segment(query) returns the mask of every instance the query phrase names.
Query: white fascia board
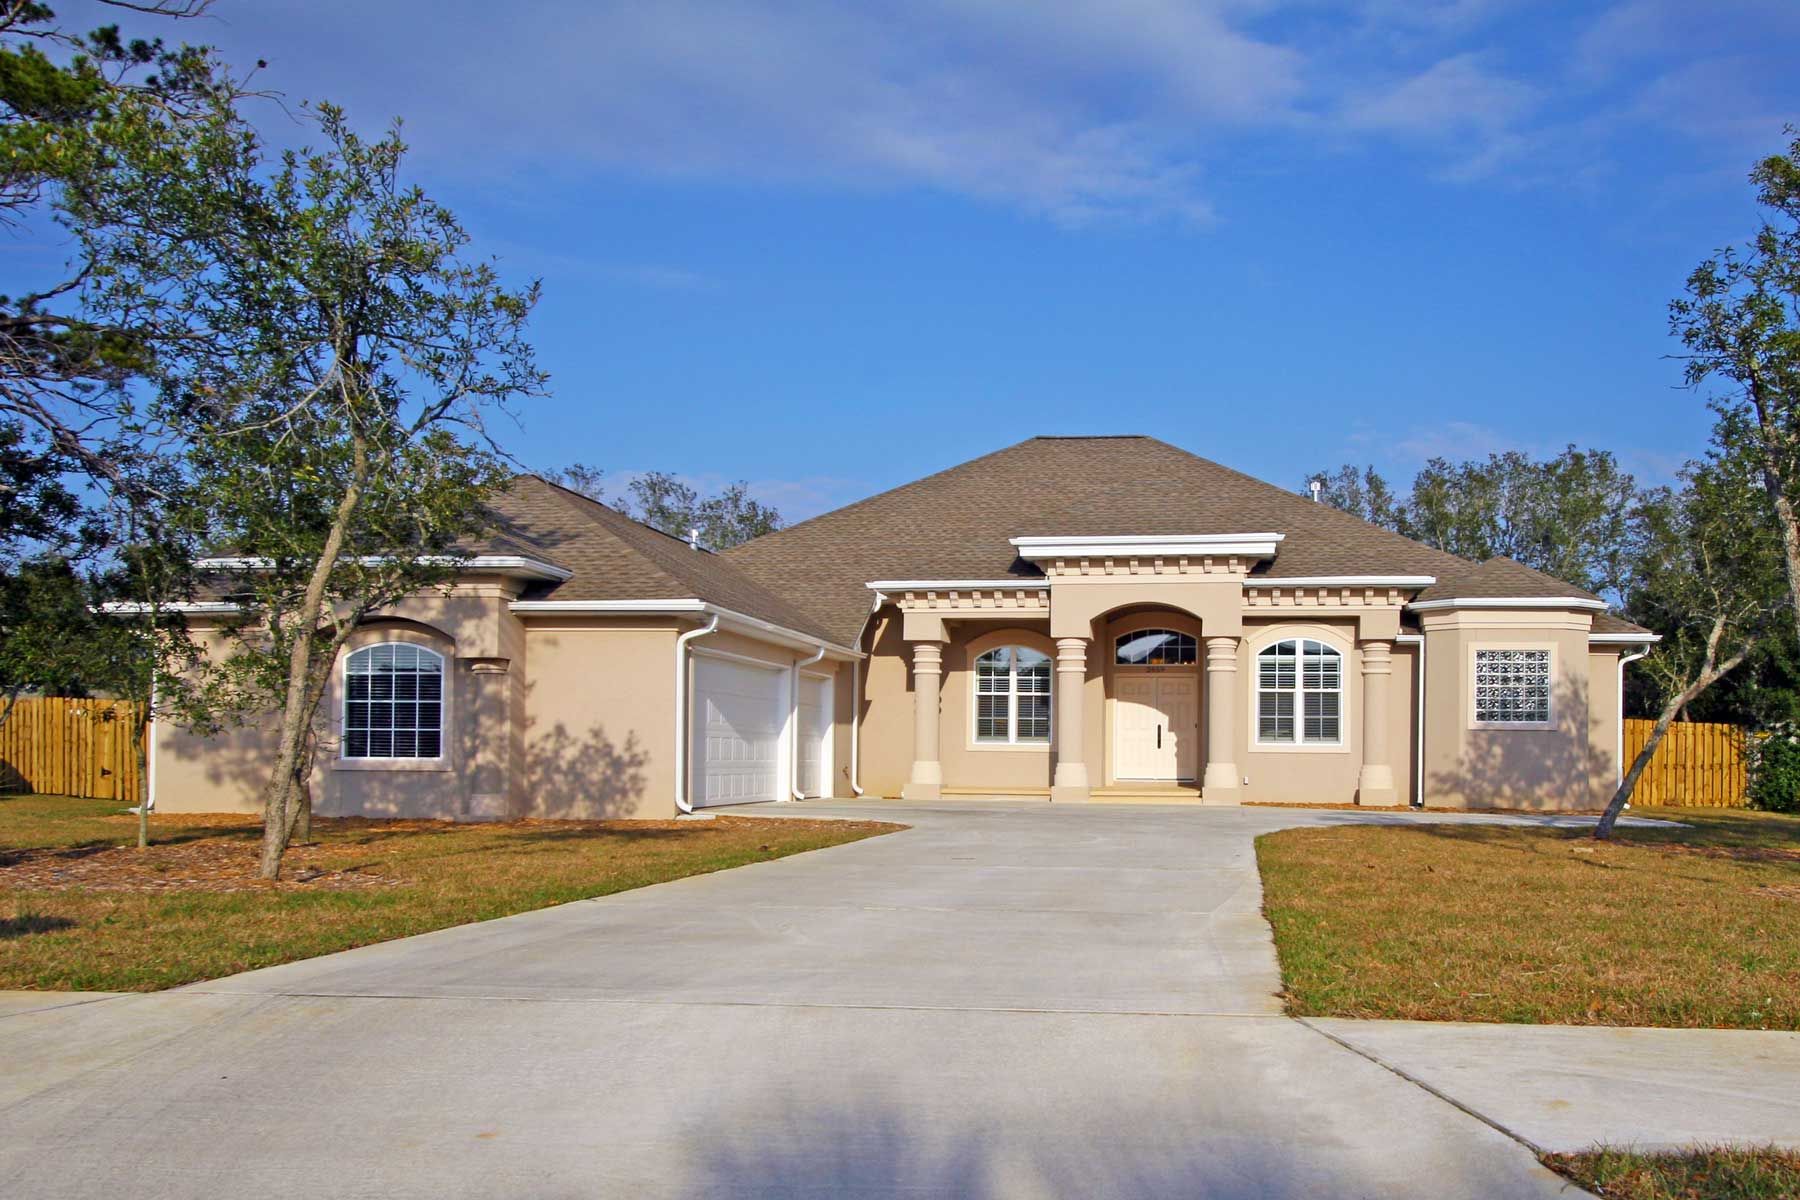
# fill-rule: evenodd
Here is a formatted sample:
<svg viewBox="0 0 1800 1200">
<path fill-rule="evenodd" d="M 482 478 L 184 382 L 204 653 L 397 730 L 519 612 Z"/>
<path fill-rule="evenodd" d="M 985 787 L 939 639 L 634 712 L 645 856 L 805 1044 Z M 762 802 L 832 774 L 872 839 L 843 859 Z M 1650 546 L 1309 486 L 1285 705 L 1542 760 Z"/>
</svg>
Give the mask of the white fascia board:
<svg viewBox="0 0 1800 1200">
<path fill-rule="evenodd" d="M 706 602 L 695 598 L 651 600 L 568 600 L 514 601 L 508 606 L 512 612 L 525 614 L 604 615 L 664 615 L 705 612 L 707 608 Z"/>
<path fill-rule="evenodd" d="M 894 580 L 874 581 L 864 584 L 867 589 L 878 592 L 921 591 L 1024 590 L 1041 590 L 1050 587 L 1048 579 L 1028 578 L 1003 580 Z"/>
<path fill-rule="evenodd" d="M 1422 644 L 1424 640 L 1423 634 L 1413 633 L 1402 633 L 1396 635 L 1393 640 L 1397 643 L 1402 644 Z"/>
<path fill-rule="evenodd" d="M 1418 612 L 1463 608 L 1486 609 L 1563 609 L 1604 610 L 1607 606 L 1603 600 L 1569 597 L 1499 597 L 1495 598 L 1450 598 L 1410 603 L 1406 608 Z"/>
<path fill-rule="evenodd" d="M 187 615 L 223 615 L 242 611 L 242 607 L 236 603 L 220 601 L 199 602 L 171 602 L 155 606 L 162 611 Z M 113 601 L 96 606 L 98 611 L 106 615 L 144 615 L 151 611 L 152 606 L 143 602 L 127 602 Z"/>
<path fill-rule="evenodd" d="M 520 615 L 609 616 L 718 615 L 723 628 L 745 633 L 781 644 L 812 650 L 824 649 L 844 657 L 863 657 L 859 651 L 706 602 L 696 597 L 664 600 L 514 601 L 509 606 L 510 611 Z"/>
<path fill-rule="evenodd" d="M 1595 645 L 1650 645 L 1662 641 L 1661 636 L 1650 632 L 1615 632 L 1589 635 L 1589 643 Z"/>
<path fill-rule="evenodd" d="M 492 571 L 531 579 L 549 581 L 567 581 L 574 573 L 560 566 L 525 556 L 509 555 L 480 555 L 465 557 L 443 555 L 439 556 L 422 556 L 415 561 L 422 564 L 454 566 L 460 570 L 477 571 Z M 194 565 L 200 569 L 247 571 L 271 570 L 272 560 L 266 557 L 210 557 L 196 560 Z M 366 556 L 361 561 L 368 563 L 378 563 L 385 560 L 377 556 Z"/>
<path fill-rule="evenodd" d="M 1021 558 L 1028 560 L 1136 556 L 1191 557 L 1206 555 L 1235 555 L 1272 558 L 1286 535 L 1272 532 L 1254 533 L 1171 535 L 1049 536 L 1016 537 L 1009 540 Z"/>
<path fill-rule="evenodd" d="M 1366 575 L 1353 576 L 1285 577 L 1246 577 L 1243 582 L 1243 587 L 1394 587 L 1406 589 L 1422 589 L 1435 583 L 1437 578 L 1430 576 Z"/>
</svg>

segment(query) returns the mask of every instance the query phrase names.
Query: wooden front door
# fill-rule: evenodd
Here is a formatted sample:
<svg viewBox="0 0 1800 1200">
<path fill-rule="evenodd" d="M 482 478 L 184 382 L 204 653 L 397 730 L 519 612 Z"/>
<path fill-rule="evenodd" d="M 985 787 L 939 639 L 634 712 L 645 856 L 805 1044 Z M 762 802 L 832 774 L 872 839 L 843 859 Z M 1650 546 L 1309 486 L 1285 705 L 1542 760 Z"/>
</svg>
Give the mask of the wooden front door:
<svg viewBox="0 0 1800 1200">
<path fill-rule="evenodd" d="M 1118 675 L 1115 680 L 1115 777 L 1121 780 L 1170 782 L 1196 779 L 1198 729 L 1197 680 L 1190 674 Z"/>
</svg>

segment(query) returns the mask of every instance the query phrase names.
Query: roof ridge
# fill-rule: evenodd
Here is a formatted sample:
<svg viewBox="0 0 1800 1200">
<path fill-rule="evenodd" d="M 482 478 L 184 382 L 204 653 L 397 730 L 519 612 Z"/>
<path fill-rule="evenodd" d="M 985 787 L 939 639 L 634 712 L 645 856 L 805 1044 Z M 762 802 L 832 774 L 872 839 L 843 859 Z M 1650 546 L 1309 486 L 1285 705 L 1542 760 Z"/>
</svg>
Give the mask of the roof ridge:
<svg viewBox="0 0 1800 1200">
<path fill-rule="evenodd" d="M 516 478 L 531 478 L 573 500 L 600 508 L 639 527 L 675 542 L 687 548 L 710 554 L 715 553 L 703 546 L 697 546 L 687 540 L 641 520 L 620 508 L 532 472 L 523 472 Z M 582 513 L 591 518 L 593 514 Z"/>
</svg>

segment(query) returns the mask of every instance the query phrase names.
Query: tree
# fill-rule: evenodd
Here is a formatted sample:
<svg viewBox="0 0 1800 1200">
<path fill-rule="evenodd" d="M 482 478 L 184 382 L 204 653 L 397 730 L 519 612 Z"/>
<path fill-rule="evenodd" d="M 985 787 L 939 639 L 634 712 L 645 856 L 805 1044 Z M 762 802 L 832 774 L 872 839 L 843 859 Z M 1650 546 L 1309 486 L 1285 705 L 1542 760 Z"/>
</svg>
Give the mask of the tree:
<svg viewBox="0 0 1800 1200">
<path fill-rule="evenodd" d="M 1415 477 L 1409 495 L 1398 500 L 1375 469 L 1347 466 L 1315 477 L 1325 481 L 1320 500 L 1438 549 L 1477 561 L 1501 555 L 1596 592 L 1619 593 L 1626 579 L 1625 565 L 1634 535 L 1633 518 L 1638 492 L 1635 482 L 1610 452 L 1570 446 L 1553 458 L 1537 461 L 1518 451 L 1491 454 L 1484 460 L 1430 459 Z"/>
<path fill-rule="evenodd" d="M 604 470 L 578 461 L 564 468 L 543 471 L 543 477 L 550 482 L 582 495 L 599 503 L 606 503 L 604 492 Z"/>
<path fill-rule="evenodd" d="M 602 503 L 609 503 L 627 515 L 672 536 L 685 539 L 697 532 L 699 543 L 711 550 L 722 550 L 783 527 L 779 511 L 752 498 L 745 481 L 738 481 L 711 495 L 703 495 L 691 484 L 672 473 L 650 472 L 631 478 L 624 495 L 614 502 L 605 497 L 602 486 L 603 472 L 598 468 L 576 462 L 567 467 L 543 472 L 543 478 Z"/>
<path fill-rule="evenodd" d="M 95 690 L 144 699 L 132 738 L 141 760 L 153 686 L 140 689 L 131 681 L 163 660 L 163 653 L 144 658 L 153 641 L 166 651 L 175 644 L 160 632 L 149 642 L 129 637 L 118 620 L 96 618 L 91 606 L 110 597 L 108 583 L 132 574 L 131 555 L 166 557 L 170 544 L 159 517 L 170 497 L 155 488 L 179 474 L 167 470 L 168 434 L 149 423 L 135 390 L 157 353 L 162 333 L 141 305 L 100 314 L 87 300 L 97 269 L 91 227 L 122 216 L 111 201 L 119 182 L 144 177 L 152 163 L 185 156 L 217 106 L 237 98 L 240 90 L 206 49 L 124 37 L 116 24 L 77 34 L 61 26 L 48 5 L 22 0 L 0 5 L 0 226 L 39 231 L 60 223 L 73 234 L 67 261 L 0 299 L 0 681 L 0 723 L 23 687 L 76 696 Z M 139 17 L 188 18 L 204 13 L 208 0 L 101 0 L 114 11 Z M 144 798 L 140 798 L 140 845 L 146 837 Z M 161 597 L 147 622 L 160 630 Z"/>
<path fill-rule="evenodd" d="M 1712 401 L 1721 418 L 1732 423 L 1731 441 L 1744 446 L 1774 513 L 1781 545 L 1789 604 L 1796 630 L 1800 632 L 1800 134 L 1791 126 L 1789 152 L 1764 158 L 1749 175 L 1766 214 L 1758 231 L 1744 248 L 1725 248 L 1696 268 L 1688 279 L 1685 296 L 1670 303 L 1671 329 L 1686 345 L 1686 380 L 1695 389 L 1716 378 L 1730 383 L 1731 392 Z"/>
<path fill-rule="evenodd" d="M 94 226 L 95 302 L 106 312 L 151 310 L 160 328 L 180 331 L 157 360 L 158 417 L 185 434 L 189 523 L 205 522 L 227 560 L 213 586 L 241 603 L 228 650 L 201 687 L 194 718 L 201 727 L 280 714 L 274 754 L 263 796 L 262 876 L 274 879 L 297 824 L 307 815 L 320 705 L 333 666 L 355 629 L 374 611 L 453 579 L 457 555 L 489 522 L 488 502 L 511 473 L 487 433 L 487 417 L 544 384 L 523 330 L 539 290 L 504 288 L 491 264 L 467 258 L 468 236 L 449 210 L 399 179 L 405 148 L 396 131 L 373 143 L 355 134 L 334 106 L 315 110 L 323 145 L 267 162 L 259 139 L 223 104 L 201 159 L 162 162 L 120 195 L 144 208 L 147 220 Z"/>
<path fill-rule="evenodd" d="M 1390 531 L 1401 532 L 1404 524 L 1404 509 L 1385 480 L 1372 465 L 1361 468 L 1346 463 L 1335 471 L 1319 473 L 1309 478 L 1302 490 L 1303 494 L 1311 494 L 1311 485 L 1315 480 L 1321 484 L 1318 500 Z"/>
<path fill-rule="evenodd" d="M 1629 766 L 1595 830 L 1595 838 L 1607 839 L 1671 723 L 1702 694 L 1764 650 L 1773 633 L 1784 624 L 1781 558 L 1766 496 L 1754 482 L 1758 469 L 1746 446 L 1726 438 L 1709 462 L 1689 466 L 1678 489 L 1650 497 L 1642 507 L 1647 532 L 1633 566 L 1633 614 L 1663 635 L 1643 666 L 1657 685 L 1663 701 L 1649 737 Z"/>
</svg>

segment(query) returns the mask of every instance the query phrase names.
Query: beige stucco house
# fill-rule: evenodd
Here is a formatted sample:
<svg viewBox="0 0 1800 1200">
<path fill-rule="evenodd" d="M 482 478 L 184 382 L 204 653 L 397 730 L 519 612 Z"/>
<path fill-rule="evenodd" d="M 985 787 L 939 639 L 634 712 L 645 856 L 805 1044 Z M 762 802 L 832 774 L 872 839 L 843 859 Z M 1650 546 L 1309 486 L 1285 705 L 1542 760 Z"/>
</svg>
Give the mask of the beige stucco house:
<svg viewBox="0 0 1800 1200">
<path fill-rule="evenodd" d="M 368 622 L 346 652 L 328 698 L 314 793 L 321 813 L 452 817 L 663 817 L 711 805 L 821 797 L 1027 796 L 1059 802 L 1141 798 L 1202 804 L 1250 802 L 1589 808 L 1605 803 L 1620 773 L 1622 667 L 1655 637 L 1608 614 L 1600 598 L 1508 560 L 1463 561 L 1148 437 L 1035 438 L 716 555 L 697 549 L 533 476 L 520 476 L 498 506 L 495 536 L 469 556 L 454 589 L 416 598 Z M 162 811 L 251 810 L 268 767 L 268 731 L 251 728 L 209 740 L 166 726 L 153 742 L 153 796 Z M 226 612 L 198 605 L 190 617 L 204 638 Z"/>
</svg>

